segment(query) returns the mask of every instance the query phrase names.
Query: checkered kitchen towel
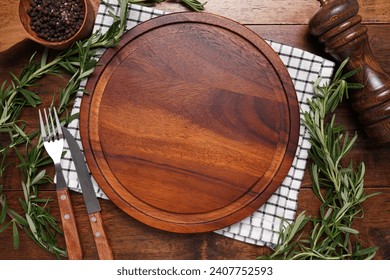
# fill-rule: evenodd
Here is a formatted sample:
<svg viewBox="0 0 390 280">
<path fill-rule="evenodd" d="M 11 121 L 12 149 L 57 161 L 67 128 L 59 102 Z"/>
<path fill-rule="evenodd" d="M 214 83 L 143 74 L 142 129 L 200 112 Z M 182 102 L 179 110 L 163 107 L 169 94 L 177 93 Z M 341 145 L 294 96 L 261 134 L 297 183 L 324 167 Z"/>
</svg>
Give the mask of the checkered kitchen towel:
<svg viewBox="0 0 390 280">
<path fill-rule="evenodd" d="M 304 174 L 310 144 L 308 140 L 309 136 L 306 128 L 301 123 L 299 141 L 298 146 L 293 164 L 287 176 L 279 188 L 263 206 L 250 216 L 240 222 L 216 232 L 222 235 L 249 243 L 263 246 L 274 247 L 277 242 L 282 223 L 286 221 L 293 221 L 296 211 L 298 194 Z M 323 82 L 328 82 L 333 74 L 334 63 L 305 51 L 289 46 L 270 41 L 266 41 L 278 54 L 287 68 L 295 86 L 302 114 L 309 109 L 307 102 L 313 95 L 312 82 L 319 77 L 323 77 Z M 109 10 L 119 16 L 119 8 L 117 0 L 109 0 L 110 7 L 101 3 L 95 23 L 95 31 L 100 30 L 104 33 L 114 21 L 109 14 Z M 141 22 L 163 14 L 163 11 L 137 5 L 131 5 L 127 25 L 127 30 Z M 81 192 L 74 165 L 71 158 L 70 152 L 67 152 L 62 161 L 67 181 L 71 190 Z M 81 147 L 81 143 L 78 120 L 75 120 L 67 127 L 76 139 Z M 83 92 L 79 92 L 76 97 L 72 115 L 79 112 Z M 93 180 L 98 197 L 108 199 L 96 182 Z M 102 55 L 105 49 L 101 49 L 98 55 Z M 82 87 L 86 84 L 85 80 Z"/>
</svg>

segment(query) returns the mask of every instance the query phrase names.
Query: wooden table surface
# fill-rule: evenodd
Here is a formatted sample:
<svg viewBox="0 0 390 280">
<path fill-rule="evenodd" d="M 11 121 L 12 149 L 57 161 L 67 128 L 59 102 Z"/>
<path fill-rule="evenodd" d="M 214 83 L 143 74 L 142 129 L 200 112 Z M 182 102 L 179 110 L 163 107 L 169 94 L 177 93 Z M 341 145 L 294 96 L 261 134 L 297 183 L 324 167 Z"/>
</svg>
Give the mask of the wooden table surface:
<svg viewBox="0 0 390 280">
<path fill-rule="evenodd" d="M 178 234 L 161 231 L 144 225 L 125 214 L 109 201 L 101 200 L 102 214 L 116 259 L 254 259 L 258 256 L 270 253 L 270 248 L 251 245 L 221 236 L 215 233 L 189 234 Z M 360 238 L 365 246 L 379 246 L 375 259 L 390 259 L 390 146 L 375 147 L 364 133 L 348 103 L 344 102 L 337 110 L 337 122 L 342 123 L 348 132 L 358 131 L 359 137 L 349 157 L 356 162 L 364 161 L 366 166 L 365 188 L 367 193 L 382 192 L 364 203 L 364 218 L 356 221 L 355 228 L 360 231 Z M 298 47 L 329 58 L 323 51 L 321 45 L 308 33 L 307 22 L 320 6 L 316 0 L 266 0 L 262 1 L 250 0 L 208 0 L 206 11 L 228 17 L 246 25 L 264 38 Z M 372 49 L 382 68 L 390 75 L 390 2 L 386 0 L 359 0 L 361 16 L 368 29 Z M 0 259 L 55 259 L 55 256 L 41 249 L 25 234 L 21 233 L 19 250 L 14 250 L 12 244 L 12 231 L 11 227 L 0 234 Z M 43 48 L 26 39 L 0 55 L 0 83 L 10 79 L 9 71 L 18 74 L 34 52 L 42 53 Z M 83 204 L 82 194 L 72 192 L 71 196 L 78 225 L 85 259 L 99 259 Z M 21 185 L 21 174 L 17 168 L 9 168 L 4 177 L 0 178 L 0 182 L 12 208 L 20 209 L 18 198 L 23 196 Z M 13 23 L 16 17 L 18 0 L 10 0 L 0 2 L 0 42 L 9 34 L 20 31 L 19 27 Z M 310 213 L 315 214 L 319 204 L 310 188 L 310 179 L 306 171 L 298 202 L 298 212 L 305 210 Z M 57 77 L 45 77 L 40 83 L 38 90 L 43 100 L 42 107 L 50 104 L 53 92 L 58 92 L 66 81 Z M 37 128 L 37 109 L 29 108 L 23 114 L 33 129 Z M 186 9 L 177 3 L 165 2 L 156 7 L 169 11 L 182 11 Z M 40 189 L 40 197 L 55 197 L 54 186 L 48 186 Z M 58 218 L 59 211 L 55 201 L 50 204 L 52 213 Z M 16 155 L 11 154 L 8 159 L 13 163 L 17 162 Z M 8 137 L 0 134 L 0 144 Z M 49 169 L 52 175 L 54 169 Z M 61 238 L 60 244 L 64 244 Z"/>
</svg>

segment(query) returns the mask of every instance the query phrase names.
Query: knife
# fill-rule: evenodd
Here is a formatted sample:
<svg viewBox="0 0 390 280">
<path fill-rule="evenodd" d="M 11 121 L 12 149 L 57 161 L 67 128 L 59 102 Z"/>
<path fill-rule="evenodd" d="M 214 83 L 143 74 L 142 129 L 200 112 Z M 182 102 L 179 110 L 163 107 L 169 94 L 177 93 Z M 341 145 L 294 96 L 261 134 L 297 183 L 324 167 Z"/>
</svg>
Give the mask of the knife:
<svg viewBox="0 0 390 280">
<path fill-rule="evenodd" d="M 102 217 L 100 212 L 101 208 L 92 184 L 91 178 L 82 154 L 80 149 L 76 141 L 69 131 L 66 128 L 62 127 L 63 132 L 68 145 L 71 152 L 71 155 L 75 165 L 82 192 L 88 215 L 99 257 L 99 259 L 106 260 L 113 260 L 113 255 L 112 251 L 107 235 L 105 231 L 103 222 Z"/>
</svg>

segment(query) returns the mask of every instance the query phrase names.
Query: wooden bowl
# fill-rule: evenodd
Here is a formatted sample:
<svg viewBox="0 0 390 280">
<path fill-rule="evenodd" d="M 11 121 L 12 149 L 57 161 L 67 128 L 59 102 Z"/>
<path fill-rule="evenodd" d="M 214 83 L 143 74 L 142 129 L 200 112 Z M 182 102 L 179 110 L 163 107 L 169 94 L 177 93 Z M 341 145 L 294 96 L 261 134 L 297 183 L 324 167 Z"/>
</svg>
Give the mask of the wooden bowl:
<svg viewBox="0 0 390 280">
<path fill-rule="evenodd" d="M 63 41 L 50 42 L 42 38 L 38 37 L 37 33 L 31 29 L 30 24 L 30 16 L 28 15 L 28 11 L 31 5 L 29 0 L 20 0 L 19 5 L 19 18 L 22 25 L 27 34 L 28 38 L 40 44 L 49 48 L 61 50 L 68 48 L 71 44 L 75 42 L 83 39 L 87 37 L 91 34 L 93 28 L 95 17 L 94 10 L 90 1 L 91 0 L 82 0 L 83 5 L 84 19 L 82 24 L 78 31 L 71 37 Z"/>
</svg>

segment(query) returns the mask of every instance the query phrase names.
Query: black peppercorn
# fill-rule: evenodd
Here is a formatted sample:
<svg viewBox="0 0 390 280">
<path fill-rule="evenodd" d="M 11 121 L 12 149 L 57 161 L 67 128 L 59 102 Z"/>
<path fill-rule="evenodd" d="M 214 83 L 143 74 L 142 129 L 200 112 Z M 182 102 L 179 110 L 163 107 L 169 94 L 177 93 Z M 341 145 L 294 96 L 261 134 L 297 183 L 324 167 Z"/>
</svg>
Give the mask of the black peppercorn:
<svg viewBox="0 0 390 280">
<path fill-rule="evenodd" d="M 70 38 L 80 29 L 82 21 L 84 17 L 83 12 L 83 3 L 79 0 L 31 0 L 30 4 L 30 8 L 27 12 L 30 18 L 30 26 L 33 31 L 36 32 L 37 36 L 51 42 L 62 41 Z"/>
</svg>

